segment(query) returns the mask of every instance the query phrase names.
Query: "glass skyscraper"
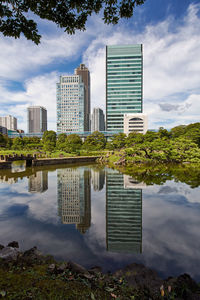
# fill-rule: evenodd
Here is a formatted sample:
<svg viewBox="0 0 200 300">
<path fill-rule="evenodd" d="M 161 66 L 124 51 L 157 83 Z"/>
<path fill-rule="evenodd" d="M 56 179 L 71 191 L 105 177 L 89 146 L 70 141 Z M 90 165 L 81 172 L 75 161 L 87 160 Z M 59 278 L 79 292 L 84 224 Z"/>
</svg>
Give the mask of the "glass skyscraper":
<svg viewBox="0 0 200 300">
<path fill-rule="evenodd" d="M 142 44 L 137 44 L 135 45 L 124 45 L 106 46 L 106 119 L 107 131 L 114 131 L 123 132 L 124 128 L 124 114 L 131 113 L 142 113 L 142 101 L 143 95 L 142 91 L 143 79 L 143 63 Z"/>
</svg>

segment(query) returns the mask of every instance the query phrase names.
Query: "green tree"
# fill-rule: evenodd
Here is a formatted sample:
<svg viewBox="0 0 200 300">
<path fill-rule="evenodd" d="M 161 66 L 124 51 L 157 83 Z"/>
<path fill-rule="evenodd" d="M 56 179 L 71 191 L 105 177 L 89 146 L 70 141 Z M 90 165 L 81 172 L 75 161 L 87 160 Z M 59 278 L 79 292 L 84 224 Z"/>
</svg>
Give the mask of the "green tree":
<svg viewBox="0 0 200 300">
<path fill-rule="evenodd" d="M 170 133 L 171 133 L 172 138 L 176 138 L 184 134 L 186 130 L 186 126 L 184 125 L 180 125 L 178 126 L 177 126 L 171 129 Z"/>
<path fill-rule="evenodd" d="M 18 137 L 17 137 L 13 139 L 12 149 L 17 150 L 22 150 L 24 147 L 24 143 L 22 138 Z"/>
<path fill-rule="evenodd" d="M 32 19 L 30 19 L 28 13 L 33 13 L 38 18 L 45 19 L 54 22 L 59 28 L 64 28 L 67 33 L 72 34 L 77 30 L 85 30 L 85 26 L 88 16 L 91 16 L 93 12 L 97 14 L 103 9 L 103 19 L 106 24 L 117 24 L 120 18 L 129 18 L 133 15 L 133 11 L 137 5 L 142 5 L 146 0 L 123 0 L 119 1 L 115 0 L 87 0 L 83 1 L 77 0 L 36 0 L 2 0 L 0 4 L 0 30 L 5 36 L 9 36 L 17 38 L 23 33 L 26 38 L 33 41 L 34 43 L 39 44 L 41 37 L 38 33 L 37 23 Z"/>
<path fill-rule="evenodd" d="M 52 152 L 55 149 L 56 145 L 56 132 L 52 131 L 45 131 L 42 138 L 43 148 L 46 151 Z"/>
<path fill-rule="evenodd" d="M 126 139 L 126 146 L 129 147 L 135 144 L 142 143 L 144 140 L 144 135 L 141 133 L 135 132 L 131 132 Z"/>
<path fill-rule="evenodd" d="M 67 136 L 68 148 L 68 152 L 74 152 L 78 150 L 80 150 L 80 149 L 82 145 L 82 141 L 79 135 L 75 134 L 71 134 Z"/>
<path fill-rule="evenodd" d="M 0 132 L 0 147 L 6 147 L 7 142 L 6 137 L 2 134 Z"/>
<path fill-rule="evenodd" d="M 107 143 L 107 148 L 111 150 L 118 149 L 120 149 L 124 147 L 126 143 L 126 134 L 122 133 L 117 133 L 119 134 L 115 134 L 111 137 L 111 141 Z"/>
<path fill-rule="evenodd" d="M 103 133 L 101 133 L 97 131 L 96 131 L 87 137 L 83 145 L 83 148 L 89 150 L 100 150 L 105 148 L 106 143 L 106 139 Z"/>
<path fill-rule="evenodd" d="M 158 131 L 158 134 L 160 138 L 162 138 L 166 139 L 170 138 L 171 134 L 168 130 L 162 127 L 160 127 Z"/>
<path fill-rule="evenodd" d="M 61 133 L 60 135 L 59 133 L 56 143 L 56 148 L 59 150 L 65 151 L 67 144 L 67 135 L 65 133 Z"/>
</svg>

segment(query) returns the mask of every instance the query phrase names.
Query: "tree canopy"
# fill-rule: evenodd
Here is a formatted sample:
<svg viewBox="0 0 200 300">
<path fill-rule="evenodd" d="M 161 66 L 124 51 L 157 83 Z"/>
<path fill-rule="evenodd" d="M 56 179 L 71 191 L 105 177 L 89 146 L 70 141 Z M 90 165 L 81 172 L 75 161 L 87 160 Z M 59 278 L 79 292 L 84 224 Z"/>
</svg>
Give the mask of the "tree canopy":
<svg viewBox="0 0 200 300">
<path fill-rule="evenodd" d="M 139 5 L 143 4 L 146 0 L 83 0 L 28 0 L 2 0 L 0 3 L 0 30 L 5 36 L 9 36 L 19 38 L 22 33 L 28 39 L 33 41 L 36 45 L 40 43 L 41 35 L 39 35 L 36 21 L 29 17 L 30 12 L 42 19 L 45 19 L 54 22 L 58 27 L 63 28 L 68 34 L 74 34 L 76 30 L 85 30 L 85 26 L 88 16 L 92 16 L 92 13 L 98 14 L 103 9 L 103 19 L 105 24 L 117 24 L 120 18 L 130 18 L 133 14 L 134 8 Z"/>
</svg>

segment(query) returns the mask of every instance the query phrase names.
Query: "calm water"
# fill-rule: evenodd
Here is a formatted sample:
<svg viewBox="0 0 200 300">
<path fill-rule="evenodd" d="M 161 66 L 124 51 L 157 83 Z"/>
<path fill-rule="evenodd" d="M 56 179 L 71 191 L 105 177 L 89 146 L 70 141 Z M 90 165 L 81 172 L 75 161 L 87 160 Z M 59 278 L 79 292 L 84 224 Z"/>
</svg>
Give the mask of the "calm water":
<svg viewBox="0 0 200 300">
<path fill-rule="evenodd" d="M 143 263 L 147 266 L 154 269 L 163 277 L 188 272 L 195 280 L 200 280 L 200 188 L 191 188 L 184 183 L 167 181 L 162 185 L 153 185 L 149 186 L 117 171 L 106 168 L 100 168 L 96 165 L 81 165 L 72 167 L 30 168 L 25 171 L 22 166 L 14 169 L 14 172 L 6 171 L 0 173 L 0 243 L 5 245 L 12 240 L 18 240 L 22 249 L 27 249 L 37 245 L 40 250 L 53 255 L 60 260 L 72 260 L 88 267 L 96 265 L 102 266 L 104 271 L 115 270 L 133 262 Z"/>
</svg>

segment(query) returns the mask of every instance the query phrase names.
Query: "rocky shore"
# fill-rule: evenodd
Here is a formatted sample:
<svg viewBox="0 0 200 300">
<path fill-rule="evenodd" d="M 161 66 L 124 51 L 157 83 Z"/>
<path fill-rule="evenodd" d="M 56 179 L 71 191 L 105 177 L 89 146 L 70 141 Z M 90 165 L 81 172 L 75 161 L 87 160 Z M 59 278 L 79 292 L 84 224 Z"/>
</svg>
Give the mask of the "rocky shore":
<svg viewBox="0 0 200 300">
<path fill-rule="evenodd" d="M 142 265 L 133 263 L 124 268 L 113 273 L 103 273 L 100 267 L 95 266 L 87 270 L 82 266 L 71 261 L 63 262 L 57 262 L 52 256 L 44 255 L 35 247 L 23 252 L 19 248 L 18 242 L 14 241 L 5 246 L 0 245 L 0 298 L 5 299 L 24 299 L 28 300 L 33 299 L 72 299 L 76 300 L 83 299 L 108 299 L 155 300 L 159 299 L 196 300 L 200 300 L 200 285 L 193 280 L 188 274 L 184 274 L 177 277 L 170 277 L 164 280 L 159 277 L 156 272 Z"/>
</svg>

